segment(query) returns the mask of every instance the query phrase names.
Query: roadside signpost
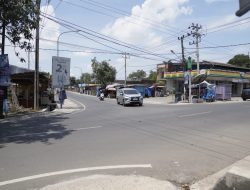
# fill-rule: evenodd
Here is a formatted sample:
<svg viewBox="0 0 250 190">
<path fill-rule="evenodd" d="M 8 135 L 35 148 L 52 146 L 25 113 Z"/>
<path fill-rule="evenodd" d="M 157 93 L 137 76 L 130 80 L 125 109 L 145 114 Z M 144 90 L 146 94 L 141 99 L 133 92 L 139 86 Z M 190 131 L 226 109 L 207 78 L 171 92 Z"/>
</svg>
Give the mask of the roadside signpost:
<svg viewBox="0 0 250 190">
<path fill-rule="evenodd" d="M 69 85 L 70 83 L 70 58 L 68 58 L 62 57 L 54 56 L 52 58 L 52 87 L 55 88 L 60 88 L 59 97 L 60 107 L 62 108 L 63 103 L 65 98 L 66 98 L 66 94 L 64 88 L 65 85 Z"/>
<path fill-rule="evenodd" d="M 70 83 L 70 58 L 61 57 L 53 56 L 52 59 L 52 87 L 57 88 L 64 88 L 64 85 L 69 85 Z"/>
</svg>

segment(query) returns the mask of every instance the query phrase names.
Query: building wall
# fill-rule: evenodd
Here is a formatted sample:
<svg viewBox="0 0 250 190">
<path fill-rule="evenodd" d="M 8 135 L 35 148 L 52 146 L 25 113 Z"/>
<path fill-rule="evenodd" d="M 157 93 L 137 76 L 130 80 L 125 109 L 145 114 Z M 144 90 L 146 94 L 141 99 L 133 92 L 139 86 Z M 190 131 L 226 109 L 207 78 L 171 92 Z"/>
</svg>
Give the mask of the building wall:
<svg viewBox="0 0 250 190">
<path fill-rule="evenodd" d="M 212 84 L 218 85 L 221 84 L 230 84 L 232 87 L 232 96 L 240 96 L 242 91 L 243 87 L 247 87 L 250 86 L 250 79 L 245 77 L 244 78 L 240 77 L 240 74 L 233 73 L 233 76 L 230 76 L 208 75 L 206 81 Z M 182 75 L 183 77 L 183 72 L 176 72 L 172 73 L 165 73 L 164 76 L 166 79 L 166 89 L 170 91 L 172 91 L 174 88 L 176 92 L 182 92 L 183 94 L 184 84 L 183 86 L 184 81 Z M 231 74 L 229 73 L 228 73 L 226 74 Z M 249 76 L 247 75 L 246 75 L 244 76 Z"/>
</svg>

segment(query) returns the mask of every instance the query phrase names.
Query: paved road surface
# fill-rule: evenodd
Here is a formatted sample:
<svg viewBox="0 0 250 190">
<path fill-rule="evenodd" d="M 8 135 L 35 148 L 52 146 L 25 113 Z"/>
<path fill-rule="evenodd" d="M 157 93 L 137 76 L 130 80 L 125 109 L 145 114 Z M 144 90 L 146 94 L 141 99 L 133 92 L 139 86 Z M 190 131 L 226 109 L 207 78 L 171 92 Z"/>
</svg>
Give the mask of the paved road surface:
<svg viewBox="0 0 250 190">
<path fill-rule="evenodd" d="M 85 105 L 85 109 L 71 114 L 41 114 L 37 116 L 16 118 L 5 122 L 0 122 L 0 183 L 9 181 L 9 183 L 0 187 L 0 189 L 25 189 L 38 188 L 61 181 L 94 174 L 135 175 L 141 175 L 169 181 L 178 185 L 186 183 L 190 184 L 222 169 L 250 154 L 250 102 L 243 102 L 231 104 L 213 104 L 173 105 L 158 105 L 146 104 L 142 107 L 131 106 L 127 107 L 117 105 L 115 101 L 106 99 L 102 102 L 96 98 L 78 94 L 68 93 L 68 97 Z M 16 182 L 11 180 L 25 177 L 33 175 L 26 181 Z M 44 174 L 43 178 L 34 179 L 37 174 Z M 50 172 L 63 171 L 61 176 Z M 80 167 L 83 170 L 77 171 Z"/>
</svg>

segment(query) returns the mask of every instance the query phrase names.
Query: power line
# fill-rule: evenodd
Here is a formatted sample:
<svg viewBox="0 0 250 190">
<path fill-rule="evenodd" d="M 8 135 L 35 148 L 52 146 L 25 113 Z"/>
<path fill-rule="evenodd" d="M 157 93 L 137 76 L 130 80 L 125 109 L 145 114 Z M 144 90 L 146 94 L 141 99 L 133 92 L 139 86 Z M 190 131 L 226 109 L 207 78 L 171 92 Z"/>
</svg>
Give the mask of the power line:
<svg viewBox="0 0 250 190">
<path fill-rule="evenodd" d="M 156 64 L 151 64 L 149 65 L 142 65 L 134 66 L 136 65 L 130 66 L 126 66 L 129 67 L 147 67 L 152 66 L 150 67 L 158 65 Z"/>
<path fill-rule="evenodd" d="M 46 17 L 51 20 L 61 25 L 67 26 L 73 28 L 71 29 L 76 29 L 80 30 L 77 28 L 81 28 L 84 29 L 79 31 L 82 32 L 88 35 L 98 38 L 102 40 L 107 41 L 116 45 L 122 46 L 133 50 L 145 53 L 147 53 L 154 56 L 159 57 L 163 59 L 167 59 L 166 57 L 160 56 L 151 52 L 135 46 L 136 45 L 129 44 L 125 42 L 123 42 L 114 38 L 112 38 L 108 36 L 104 35 L 94 31 L 81 26 L 75 24 L 65 20 L 54 17 L 50 15 L 44 15 L 42 16 Z M 57 21 L 59 20 L 63 21 L 61 22 Z M 63 22 L 65 23 L 62 23 Z M 85 31 L 86 30 L 88 31 Z"/>
<path fill-rule="evenodd" d="M 142 20 L 147 23 L 153 26 L 157 27 L 158 30 L 160 26 L 165 31 L 160 30 L 161 32 L 166 33 L 165 29 L 172 33 L 171 34 L 169 33 L 167 34 L 174 35 L 176 34 L 176 28 L 168 26 L 162 24 L 152 20 L 152 19 L 147 18 L 143 18 L 137 15 L 131 14 L 129 12 L 116 8 L 100 2 L 98 2 L 91 0 L 92 1 L 86 0 L 79 0 L 83 2 L 84 1 L 89 4 L 93 6 L 101 8 L 105 10 L 112 11 L 110 12 L 115 13 L 120 15 L 127 16 L 133 18 L 137 20 Z M 70 2 L 63 0 L 65 2 L 70 3 Z M 167 29 L 170 28 L 172 29 Z M 86 8 L 85 6 L 84 8 Z M 103 13 L 102 11 L 101 13 Z"/>
<path fill-rule="evenodd" d="M 96 48 L 85 46 L 80 45 L 76 44 L 68 43 L 60 41 L 59 43 L 62 44 L 70 46 L 84 48 L 91 49 L 99 51 L 107 51 L 107 50 Z M 40 38 L 40 40 L 51 42 L 57 43 L 57 41 L 43 38 Z"/>
<path fill-rule="evenodd" d="M 208 46 L 207 43 L 211 46 L 219 46 L 219 44 L 217 43 L 211 42 L 205 39 L 204 39 L 202 43 L 204 46 Z M 235 54 L 233 51 L 234 50 L 229 48 L 231 47 L 225 47 L 227 48 L 222 48 L 226 51 L 228 52 L 226 53 L 223 54 L 231 55 L 231 56 Z M 218 53 L 217 49 L 216 52 Z M 204 43 L 205 40 L 206 43 Z"/>
<path fill-rule="evenodd" d="M 234 21 L 220 25 L 215 26 L 207 29 L 208 31 L 211 30 L 211 31 L 207 33 L 210 33 L 216 32 L 227 28 L 229 27 L 233 27 L 230 25 L 239 26 L 237 25 L 233 25 L 243 21 L 250 19 L 250 17 L 248 17 L 240 20 Z M 250 22 L 248 21 L 248 22 L 241 23 L 238 25 L 244 24 Z M 215 29 L 215 31 L 212 30 Z"/>
<path fill-rule="evenodd" d="M 137 25 L 139 24 L 139 25 L 143 24 L 145 25 L 146 23 L 151 25 L 155 29 L 163 33 L 165 33 L 169 35 L 172 35 L 172 38 L 177 37 L 176 30 L 180 30 L 179 29 L 172 27 L 160 24 L 154 23 L 157 21 L 153 21 L 147 18 L 141 18 L 140 16 L 136 15 L 130 15 L 130 13 L 104 4 L 103 3 L 91 1 L 92 2 L 86 1 L 88 2 L 84 1 L 87 3 L 97 7 L 111 11 L 113 13 L 119 14 L 125 16 L 132 18 L 136 20 L 142 20 L 145 22 L 143 23 L 137 23 L 130 20 L 127 20 L 127 22 Z M 61 0 L 63 2 L 79 8 L 81 8 L 104 15 L 110 17 L 116 18 L 116 19 L 121 17 L 117 17 L 94 9 L 70 2 L 69 1 Z M 161 30 L 158 28 L 161 28 L 165 30 Z M 167 29 L 170 32 L 166 32 Z M 168 29 L 168 28 L 172 28 L 173 29 Z M 79 0 L 81 1 L 83 0 Z"/>
<path fill-rule="evenodd" d="M 45 24 L 45 19 L 44 19 L 41 24 L 40 34 L 40 36 L 44 28 L 46 23 Z M 46 2 L 45 11 L 44 11 L 47 15 L 48 8 L 50 1 L 51 0 L 46 0 Z"/>
<path fill-rule="evenodd" d="M 220 48 L 231 47 L 240 46 L 249 45 L 250 43 L 249 41 L 248 43 L 244 43 L 236 44 L 228 45 L 214 46 L 200 47 L 198 48 L 201 49 L 207 49 Z M 195 48 L 186 48 L 189 49 L 197 49 Z"/>
<path fill-rule="evenodd" d="M 63 50 L 58 50 L 61 52 L 73 52 L 78 53 L 76 52 L 83 53 L 89 53 L 104 54 L 117 54 L 121 55 L 121 53 L 117 52 L 100 51 L 88 51 L 82 50 L 84 51 L 70 50 L 65 49 Z M 39 48 L 40 50 L 49 51 L 57 51 L 57 49 L 49 48 Z"/>
<path fill-rule="evenodd" d="M 246 20 L 250 18 L 250 17 L 248 17 L 238 20 L 230 22 L 220 25 L 215 26 L 207 29 L 208 30 L 217 29 L 217 28 L 226 26 L 240 22 Z"/>
<path fill-rule="evenodd" d="M 134 57 L 146 59 L 156 61 L 164 61 L 162 60 L 156 59 L 148 57 L 137 55 L 138 54 L 129 53 L 129 55 Z"/>
</svg>

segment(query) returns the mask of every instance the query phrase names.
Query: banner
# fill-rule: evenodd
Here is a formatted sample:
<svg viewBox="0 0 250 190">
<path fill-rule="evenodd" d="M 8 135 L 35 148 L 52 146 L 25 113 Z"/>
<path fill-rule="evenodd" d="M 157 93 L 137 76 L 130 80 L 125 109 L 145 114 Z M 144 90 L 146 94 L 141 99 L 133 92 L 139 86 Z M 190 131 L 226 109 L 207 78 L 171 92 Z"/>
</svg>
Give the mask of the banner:
<svg viewBox="0 0 250 190">
<path fill-rule="evenodd" d="M 10 79 L 10 69 L 8 57 L 8 54 L 3 54 L 5 55 L 0 55 L 0 86 L 9 86 L 11 84 Z"/>
</svg>

